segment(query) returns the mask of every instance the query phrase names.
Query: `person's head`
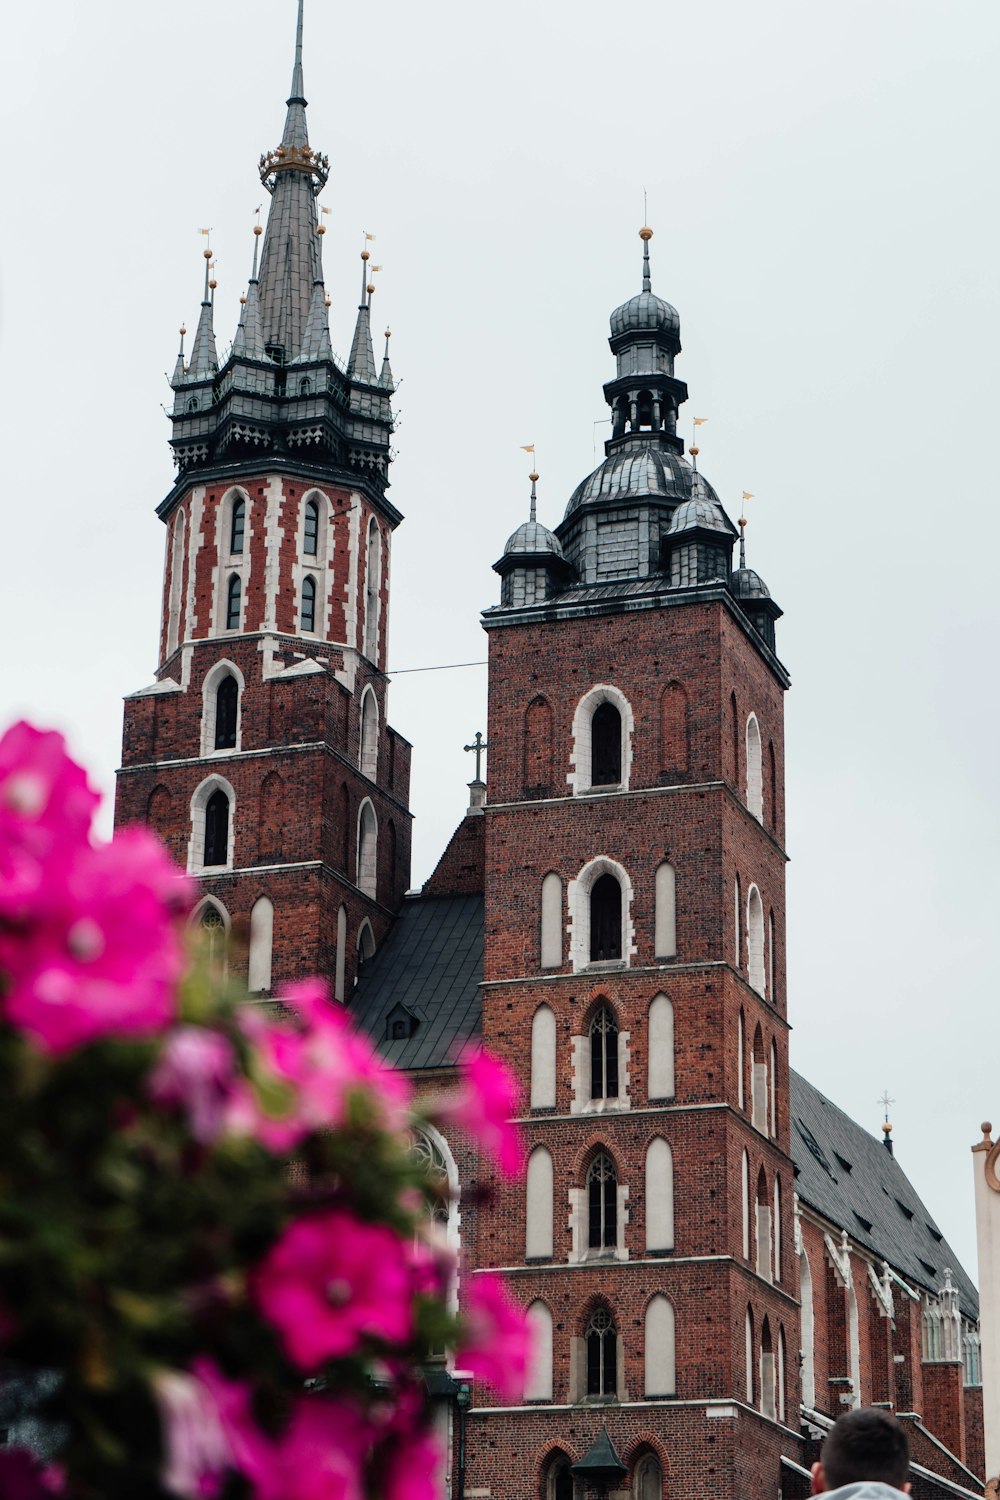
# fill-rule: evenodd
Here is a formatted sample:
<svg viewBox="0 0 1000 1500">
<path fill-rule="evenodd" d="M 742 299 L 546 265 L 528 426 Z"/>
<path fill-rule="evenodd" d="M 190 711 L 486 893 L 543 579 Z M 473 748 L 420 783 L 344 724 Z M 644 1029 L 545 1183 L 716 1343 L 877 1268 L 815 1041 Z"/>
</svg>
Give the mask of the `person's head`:
<svg viewBox="0 0 1000 1500">
<path fill-rule="evenodd" d="M 823 1443 L 820 1460 L 812 1469 L 813 1491 L 815 1495 L 864 1481 L 877 1481 L 909 1494 L 909 1451 L 907 1437 L 901 1425 L 891 1413 L 877 1408 L 858 1408 L 842 1415 L 836 1422 Z"/>
</svg>

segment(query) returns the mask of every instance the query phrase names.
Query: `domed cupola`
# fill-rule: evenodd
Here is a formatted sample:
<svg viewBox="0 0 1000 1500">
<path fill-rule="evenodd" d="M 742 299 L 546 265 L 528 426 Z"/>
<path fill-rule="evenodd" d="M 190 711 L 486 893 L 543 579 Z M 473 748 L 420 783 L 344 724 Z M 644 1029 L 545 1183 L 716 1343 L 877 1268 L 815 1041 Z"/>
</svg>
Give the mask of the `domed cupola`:
<svg viewBox="0 0 1000 1500">
<path fill-rule="evenodd" d="M 773 599 L 767 586 L 756 571 L 745 565 L 745 532 L 746 520 L 742 515 L 739 522 L 740 530 L 740 565 L 731 575 L 730 584 L 731 590 L 754 629 L 771 650 L 775 652 L 775 622 L 784 613 Z"/>
<path fill-rule="evenodd" d="M 502 556 L 493 566 L 502 578 L 501 607 L 517 607 L 541 602 L 552 596 L 563 584 L 570 570 L 557 537 L 536 519 L 536 486 L 539 474 L 531 472 L 530 516 L 509 537 Z"/>
<path fill-rule="evenodd" d="M 729 579 L 732 551 L 737 534 L 736 528 L 726 514 L 715 492 L 701 474 L 693 471 L 690 497 L 676 508 L 664 539 L 664 548 L 672 586 L 681 587 Z"/>
<path fill-rule="evenodd" d="M 680 331 L 679 314 L 673 306 L 655 295 L 647 288 L 634 296 L 614 310 L 610 319 L 611 339 L 616 340 L 622 335 L 639 332 L 646 333 L 662 333 L 669 336 L 676 345 L 676 353 L 680 348 L 679 335 Z M 648 267 L 648 252 L 644 263 Z"/>
<path fill-rule="evenodd" d="M 687 396 L 686 385 L 674 378 L 674 359 L 681 349 L 679 316 L 675 307 L 652 293 L 649 247 L 653 231 L 646 226 L 639 232 L 643 243 L 642 290 L 613 311 L 610 322 L 610 346 L 618 361 L 616 378 L 604 386 L 604 394 L 613 414 L 612 437 L 605 446 L 608 454 L 620 448 L 644 445 L 683 453 L 683 444 L 676 434 L 677 410 Z"/>
</svg>

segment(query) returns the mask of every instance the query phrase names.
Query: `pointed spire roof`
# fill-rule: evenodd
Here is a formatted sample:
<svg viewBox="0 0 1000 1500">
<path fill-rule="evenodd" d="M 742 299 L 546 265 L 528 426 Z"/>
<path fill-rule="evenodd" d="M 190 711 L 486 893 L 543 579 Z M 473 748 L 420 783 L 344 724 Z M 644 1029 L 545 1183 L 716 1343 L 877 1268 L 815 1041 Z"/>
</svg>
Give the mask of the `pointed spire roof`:
<svg viewBox="0 0 1000 1500">
<path fill-rule="evenodd" d="M 309 148 L 302 69 L 303 0 L 299 0 L 292 84 L 281 145 L 261 158 L 260 175 L 272 198 L 262 252 L 259 285 L 260 320 L 265 346 L 287 363 L 299 354 L 309 314 L 313 287 L 318 271 L 316 198 L 328 178 L 328 159 Z"/>
<path fill-rule="evenodd" d="M 390 392 L 395 391 L 389 357 L 389 340 L 391 336 L 391 329 L 387 327 L 385 331 L 385 344 L 383 360 L 378 384 L 381 388 Z"/>
<path fill-rule="evenodd" d="M 213 323 L 214 303 L 214 286 L 210 284 L 211 249 L 207 247 L 204 252 L 205 262 L 205 283 L 204 294 L 187 373 L 188 379 L 204 379 L 216 374 L 218 363 Z"/>
<path fill-rule="evenodd" d="M 309 312 L 300 352 L 297 358 L 300 362 L 314 362 L 320 360 L 334 360 L 330 336 L 327 303 L 322 271 L 321 250 L 318 257 L 318 273 L 314 284 Z M 325 228 L 321 223 L 316 232 L 321 236 Z"/>
<path fill-rule="evenodd" d="M 349 360 L 348 373 L 351 380 L 361 384 L 374 385 L 378 383 L 370 324 L 370 307 L 367 277 L 369 254 L 366 248 L 361 254 L 363 268 L 361 301 L 358 310 L 358 316 Z"/>
<path fill-rule="evenodd" d="M 180 337 L 180 341 L 178 353 L 171 384 L 175 386 L 179 383 L 184 380 L 186 372 L 184 349 L 184 338 L 186 334 L 186 326 L 182 325 L 179 330 Z"/>
</svg>

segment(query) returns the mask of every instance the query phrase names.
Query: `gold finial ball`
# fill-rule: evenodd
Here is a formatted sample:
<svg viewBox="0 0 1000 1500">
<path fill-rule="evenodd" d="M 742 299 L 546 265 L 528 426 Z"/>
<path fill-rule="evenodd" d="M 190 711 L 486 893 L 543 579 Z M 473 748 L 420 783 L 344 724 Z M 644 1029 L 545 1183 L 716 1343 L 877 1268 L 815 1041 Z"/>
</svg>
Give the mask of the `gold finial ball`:
<svg viewBox="0 0 1000 1500">
<path fill-rule="evenodd" d="M 203 256 L 208 260 L 212 258 L 212 252 L 211 248 L 207 247 L 203 252 Z"/>
<path fill-rule="evenodd" d="M 391 336 L 391 328 L 387 327 L 384 333 L 384 337 L 388 340 Z"/>
<path fill-rule="evenodd" d="M 747 518 L 742 515 L 738 519 L 738 523 L 741 528 L 745 528 L 747 524 Z"/>
<path fill-rule="evenodd" d="M 214 278 L 210 278 L 209 283 L 209 288 L 214 291 L 217 287 L 217 280 Z"/>
<path fill-rule="evenodd" d="M 366 263 L 370 258 L 370 252 L 366 249 L 361 252 L 361 259 Z"/>
<path fill-rule="evenodd" d="M 887 1135 L 892 1132 L 893 1126 L 889 1121 L 885 1121 L 882 1126 L 883 1132 Z"/>
<path fill-rule="evenodd" d="M 374 283 L 367 283 L 367 291 L 369 295 L 373 294 L 376 289 Z"/>
<path fill-rule="evenodd" d="M 186 335 L 187 330 L 185 325 L 181 325 L 179 329 L 179 333 L 182 337 Z"/>
<path fill-rule="evenodd" d="M 261 235 L 263 232 L 263 226 L 258 223 L 254 225 L 253 230 L 254 235 L 257 236 Z"/>
<path fill-rule="evenodd" d="M 644 242 L 648 242 L 653 236 L 653 232 L 651 228 L 647 226 L 645 226 L 639 230 L 639 236 Z"/>
<path fill-rule="evenodd" d="M 701 450 L 696 446 L 693 445 L 688 448 L 689 455 L 696 458 Z"/>
<path fill-rule="evenodd" d="M 533 470 L 528 476 L 532 483 L 538 482 L 539 476 L 538 472 Z"/>
<path fill-rule="evenodd" d="M 246 305 L 247 299 L 245 295 L 240 295 L 239 301 L 241 305 Z"/>
<path fill-rule="evenodd" d="M 981 1124 L 981 1129 L 984 1135 L 987 1136 L 991 1134 L 992 1130 L 992 1123 L 989 1121 L 983 1121 Z"/>
<path fill-rule="evenodd" d="M 316 232 L 320 235 L 326 234 L 326 228 L 325 224 L 321 223 L 317 225 Z"/>
<path fill-rule="evenodd" d="M 327 294 L 324 298 L 324 303 L 325 307 L 329 308 L 332 304 L 332 298 Z"/>
</svg>

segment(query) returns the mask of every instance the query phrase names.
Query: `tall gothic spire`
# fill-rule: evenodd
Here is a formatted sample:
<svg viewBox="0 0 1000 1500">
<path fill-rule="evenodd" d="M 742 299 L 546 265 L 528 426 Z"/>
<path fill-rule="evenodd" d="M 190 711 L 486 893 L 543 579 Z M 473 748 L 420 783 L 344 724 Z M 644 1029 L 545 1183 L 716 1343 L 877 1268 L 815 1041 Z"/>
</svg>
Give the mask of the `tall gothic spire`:
<svg viewBox="0 0 1000 1500">
<path fill-rule="evenodd" d="M 214 282 L 211 278 L 211 249 L 207 247 L 204 252 L 205 264 L 205 281 L 204 292 L 187 375 L 193 379 L 205 379 L 214 375 L 218 367 L 213 321 Z"/>
<path fill-rule="evenodd" d="M 260 177 L 272 197 L 262 254 L 259 283 L 259 304 L 263 340 L 270 354 L 280 362 L 289 362 L 300 353 L 318 269 L 316 197 L 328 179 L 328 159 L 309 147 L 306 122 L 302 59 L 303 0 L 299 0 L 292 84 L 281 145 L 260 159 Z"/>
<path fill-rule="evenodd" d="M 377 376 L 370 324 L 370 296 L 368 280 L 368 269 L 369 253 L 366 248 L 361 255 L 363 268 L 361 300 L 359 305 L 357 322 L 349 360 L 348 373 L 351 380 L 361 384 L 373 385 L 377 384 Z"/>
</svg>

